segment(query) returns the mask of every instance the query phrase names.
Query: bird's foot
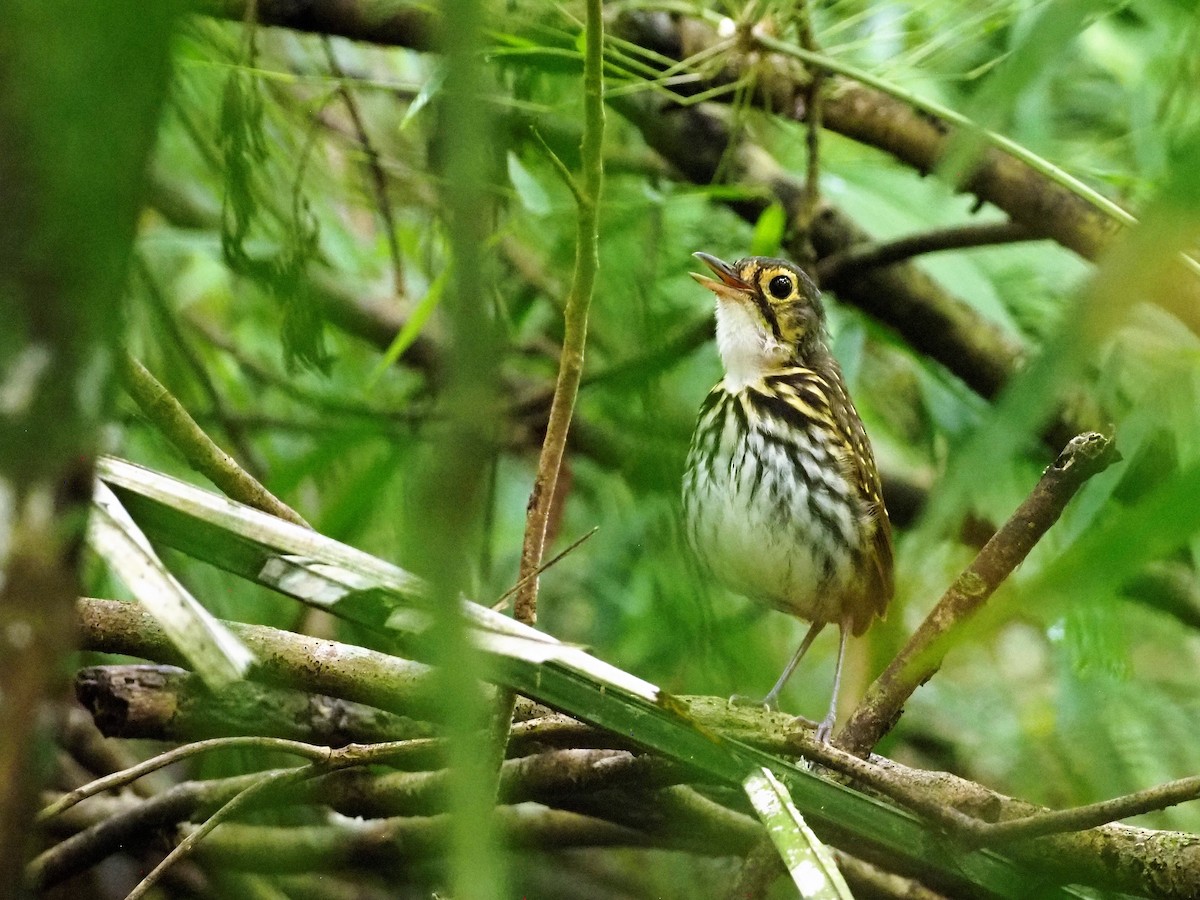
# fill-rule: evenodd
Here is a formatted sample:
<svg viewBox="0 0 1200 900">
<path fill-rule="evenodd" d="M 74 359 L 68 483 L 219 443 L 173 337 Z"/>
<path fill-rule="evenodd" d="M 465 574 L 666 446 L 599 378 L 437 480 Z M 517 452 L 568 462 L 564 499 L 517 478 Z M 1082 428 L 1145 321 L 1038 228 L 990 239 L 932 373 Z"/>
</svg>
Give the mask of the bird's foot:
<svg viewBox="0 0 1200 900">
<path fill-rule="evenodd" d="M 822 744 L 829 744 L 836 721 L 834 716 L 831 714 L 825 717 L 816 727 L 815 737 L 818 742 Z"/>
</svg>

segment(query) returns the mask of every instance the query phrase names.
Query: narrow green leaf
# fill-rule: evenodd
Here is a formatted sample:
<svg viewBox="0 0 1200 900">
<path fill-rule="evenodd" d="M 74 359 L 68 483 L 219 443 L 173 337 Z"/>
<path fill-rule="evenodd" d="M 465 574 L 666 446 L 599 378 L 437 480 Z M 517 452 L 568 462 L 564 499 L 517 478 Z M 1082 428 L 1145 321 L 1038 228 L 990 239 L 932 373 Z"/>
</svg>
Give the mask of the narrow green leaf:
<svg viewBox="0 0 1200 900">
<path fill-rule="evenodd" d="M 445 81 L 446 71 L 444 66 L 438 65 L 433 70 L 430 76 L 424 83 L 410 104 L 399 124 L 398 129 L 403 131 L 440 91 Z"/>
<path fill-rule="evenodd" d="M 549 213 L 551 209 L 551 204 L 549 196 L 534 176 L 528 171 L 514 152 L 509 151 L 507 155 L 507 168 L 510 181 L 522 205 L 531 213 L 537 216 L 543 216 Z"/>
<path fill-rule="evenodd" d="M 209 687 L 219 688 L 241 679 L 254 659 L 248 648 L 192 596 L 167 569 L 155 553 L 150 543 L 108 486 L 99 480 L 96 484 L 88 531 L 88 543 L 157 622 Z"/>
<path fill-rule="evenodd" d="M 781 857 L 802 898 L 806 900 L 853 900 L 852 895 L 829 850 L 815 835 L 793 803 L 786 789 L 767 767 L 761 767 L 749 773 L 743 782 L 743 788 Z"/>
<path fill-rule="evenodd" d="M 431 315 L 440 303 L 447 280 L 447 270 L 443 270 L 430 285 L 425 295 L 417 304 L 402 327 L 370 374 L 367 383 L 369 387 L 375 385 L 384 372 L 392 366 L 415 341 Z"/>
<path fill-rule="evenodd" d="M 981 129 L 1003 131 L 1008 125 L 1014 110 L 1029 87 L 1045 77 L 1068 56 L 1064 51 L 1098 11 L 1095 0 L 1061 0 L 1055 3 L 1044 4 L 1034 15 L 1007 55 L 973 99 L 966 113 Z M 939 175 L 956 184 L 979 157 L 987 142 L 981 130 L 962 129 L 954 134 L 938 166 Z"/>
</svg>

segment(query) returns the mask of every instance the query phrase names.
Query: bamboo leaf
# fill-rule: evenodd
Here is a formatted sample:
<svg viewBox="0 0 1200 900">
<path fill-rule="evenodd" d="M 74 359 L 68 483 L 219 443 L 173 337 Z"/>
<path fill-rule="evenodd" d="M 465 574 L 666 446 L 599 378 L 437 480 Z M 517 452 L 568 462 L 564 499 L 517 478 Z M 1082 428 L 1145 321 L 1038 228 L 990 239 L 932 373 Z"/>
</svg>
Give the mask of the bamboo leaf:
<svg viewBox="0 0 1200 900">
<path fill-rule="evenodd" d="M 403 354 L 413 343 L 419 335 L 430 317 L 441 301 L 446 283 L 448 270 L 443 270 L 432 282 L 376 365 L 368 379 L 368 386 L 373 386 L 378 380 Z"/>
<path fill-rule="evenodd" d="M 146 538 L 110 488 L 101 481 L 95 487 L 93 512 L 89 519 L 88 542 L 158 623 L 209 687 L 218 688 L 241 679 L 254 659 L 250 651 L 218 620 L 209 613 L 165 567 Z"/>
<path fill-rule="evenodd" d="M 829 850 L 815 835 L 793 803 L 786 789 L 768 768 L 762 767 L 751 772 L 743 782 L 743 788 L 785 864 L 803 900 L 853 900 L 852 895 Z"/>
</svg>

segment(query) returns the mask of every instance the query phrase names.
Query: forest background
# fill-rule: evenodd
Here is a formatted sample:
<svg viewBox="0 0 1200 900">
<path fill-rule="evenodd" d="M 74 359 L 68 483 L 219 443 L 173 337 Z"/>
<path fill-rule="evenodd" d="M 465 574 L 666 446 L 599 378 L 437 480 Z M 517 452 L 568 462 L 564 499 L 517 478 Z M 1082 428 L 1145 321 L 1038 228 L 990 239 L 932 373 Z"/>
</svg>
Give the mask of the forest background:
<svg viewBox="0 0 1200 900">
<path fill-rule="evenodd" d="M 1200 812 L 1192 805 L 1200 763 L 1200 528 L 1200 167 L 1200 12 L 1185 1 L 1086 2 L 539 3 L 205 0 L 191 7 L 115 0 L 102 10 L 16 0 L 0 13 L 0 527 L 0 897 L 29 889 L 59 896 L 537 896 L 787 896 L 805 860 L 822 867 L 827 896 L 1195 896 L 1200 879 Z M 709 295 L 690 280 L 694 253 L 784 255 L 811 268 L 826 292 L 831 341 L 874 445 L 897 538 L 897 595 L 888 617 L 852 646 L 840 745 L 870 759 L 817 747 L 785 717 L 698 699 L 766 690 L 804 626 L 726 593 L 699 570 L 679 534 L 679 481 L 696 410 L 719 374 Z M 786 712 L 819 718 L 830 686 L 834 640 L 824 637 L 783 695 Z M 68 791 L 179 744 L 188 761 L 67 810 Z M 1120 805 L 1002 836 L 986 825 L 1147 791 Z M 564 642 L 547 644 L 485 612 L 459 614 L 460 593 Z M 243 505 L 223 505 L 187 484 L 218 489 Z"/>
</svg>

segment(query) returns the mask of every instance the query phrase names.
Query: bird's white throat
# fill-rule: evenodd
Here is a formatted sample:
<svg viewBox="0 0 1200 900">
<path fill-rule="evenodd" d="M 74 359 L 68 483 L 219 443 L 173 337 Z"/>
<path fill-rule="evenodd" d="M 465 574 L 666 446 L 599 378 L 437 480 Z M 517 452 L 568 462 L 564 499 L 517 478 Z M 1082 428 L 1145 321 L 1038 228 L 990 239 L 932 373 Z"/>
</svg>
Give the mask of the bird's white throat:
<svg viewBox="0 0 1200 900">
<path fill-rule="evenodd" d="M 770 373 L 784 366 L 789 355 L 788 348 L 776 340 L 759 313 L 748 301 L 740 298 L 718 297 L 716 305 L 716 328 L 717 344 L 725 372 L 724 384 L 729 393 L 736 393 Z"/>
</svg>

